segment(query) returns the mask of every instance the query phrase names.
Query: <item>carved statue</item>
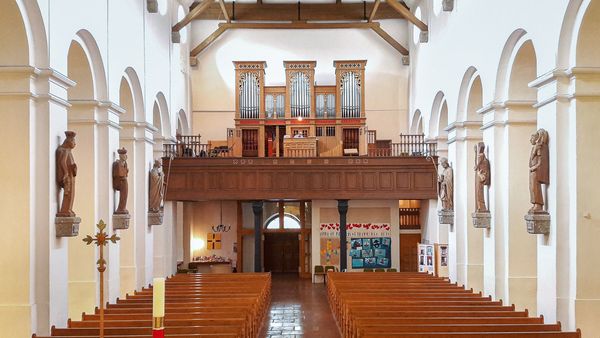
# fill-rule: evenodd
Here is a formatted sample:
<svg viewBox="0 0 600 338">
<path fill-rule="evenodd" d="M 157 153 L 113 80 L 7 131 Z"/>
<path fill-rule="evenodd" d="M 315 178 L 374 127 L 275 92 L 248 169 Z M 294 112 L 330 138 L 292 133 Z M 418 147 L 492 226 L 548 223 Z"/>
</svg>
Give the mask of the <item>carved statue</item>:
<svg viewBox="0 0 600 338">
<path fill-rule="evenodd" d="M 124 147 L 118 150 L 119 158 L 113 164 L 112 172 L 113 176 L 113 189 L 119 192 L 119 201 L 117 209 L 114 213 L 117 214 L 130 214 L 126 208 L 127 199 L 128 193 L 128 183 L 127 178 L 128 174 L 127 157 L 127 151 Z"/>
<path fill-rule="evenodd" d="M 161 168 L 161 160 L 155 160 L 153 167 L 150 171 L 149 176 L 149 212 L 156 213 L 161 212 L 161 204 L 163 200 L 165 188 L 164 174 Z"/>
<path fill-rule="evenodd" d="M 442 210 L 448 211 L 453 210 L 453 170 L 450 166 L 447 158 L 443 157 L 440 160 L 441 165 L 443 168 L 442 173 L 438 176 L 439 188 L 439 196 L 442 203 Z"/>
<path fill-rule="evenodd" d="M 476 173 L 475 174 L 476 211 L 477 213 L 484 212 L 489 212 L 485 201 L 484 186 L 489 186 L 491 182 L 490 175 L 490 164 L 485 154 L 485 144 L 480 141 L 476 147 L 476 160 L 474 169 Z"/>
<path fill-rule="evenodd" d="M 77 172 L 77 167 L 72 154 L 72 149 L 76 146 L 75 139 L 76 133 L 72 131 L 65 131 L 66 138 L 62 144 L 56 149 L 56 181 L 58 186 L 63 189 L 63 194 L 62 203 L 60 209 L 56 215 L 58 217 L 75 217 L 75 214 L 72 209 L 74 200 L 75 186 L 75 179 Z"/>
<path fill-rule="evenodd" d="M 528 213 L 537 213 L 544 212 L 544 201 L 541 184 L 549 184 L 549 159 L 548 136 L 547 130 L 539 129 L 536 133 L 532 134 L 530 141 L 532 146 L 529 162 L 529 179 L 530 201 L 533 204 Z"/>
</svg>

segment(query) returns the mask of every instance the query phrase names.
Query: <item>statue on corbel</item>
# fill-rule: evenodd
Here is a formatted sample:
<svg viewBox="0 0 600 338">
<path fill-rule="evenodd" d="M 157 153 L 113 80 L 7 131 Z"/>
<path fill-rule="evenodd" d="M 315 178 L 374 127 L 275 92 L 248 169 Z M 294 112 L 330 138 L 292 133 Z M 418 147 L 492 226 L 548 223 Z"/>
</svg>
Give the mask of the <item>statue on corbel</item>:
<svg viewBox="0 0 600 338">
<path fill-rule="evenodd" d="M 453 225 L 454 221 L 453 190 L 453 169 L 450 165 L 446 157 L 440 157 L 440 166 L 442 167 L 442 171 L 438 176 L 438 191 L 440 200 L 442 205 L 442 209 L 438 211 L 439 221 L 440 224 L 448 224 Z"/>
<path fill-rule="evenodd" d="M 56 237 L 73 237 L 78 235 L 79 227 L 81 220 L 72 209 L 75 195 L 75 178 L 77 174 L 77 167 L 72 152 L 76 145 L 75 139 L 76 133 L 72 131 L 65 131 L 66 138 L 63 142 L 57 149 L 55 154 L 56 168 L 56 181 L 59 192 L 63 189 L 62 200 L 59 204 L 60 208 L 57 212 L 55 222 Z"/>
<path fill-rule="evenodd" d="M 119 159 L 115 160 L 112 167 L 113 185 L 113 189 L 117 192 L 119 192 L 119 198 L 118 205 L 113 214 L 113 230 L 123 230 L 129 228 L 130 215 L 126 207 L 128 195 L 128 178 L 127 151 L 124 147 L 118 150 Z"/>
<path fill-rule="evenodd" d="M 528 232 L 532 234 L 548 234 L 550 227 L 550 216 L 547 210 L 547 195 L 545 194 L 546 188 L 549 183 L 549 149 L 548 145 L 549 137 L 547 130 L 539 129 L 531 136 L 530 140 L 532 147 L 529 160 L 529 181 L 530 201 L 532 205 L 525 217 Z"/>
<path fill-rule="evenodd" d="M 486 195 L 489 204 L 489 188 L 491 181 L 490 163 L 485 152 L 486 148 L 484 142 L 479 142 L 475 147 L 475 164 L 474 168 L 475 174 L 475 191 L 476 209 L 474 213 L 472 213 L 472 218 L 474 227 L 479 228 L 490 228 L 491 222 L 491 215 L 487 205 L 486 204 Z"/>
<path fill-rule="evenodd" d="M 149 197 L 148 220 L 148 225 L 161 225 L 163 222 L 163 203 L 165 188 L 165 177 L 162 168 L 161 160 L 155 160 L 152 168 L 149 173 Z"/>
</svg>

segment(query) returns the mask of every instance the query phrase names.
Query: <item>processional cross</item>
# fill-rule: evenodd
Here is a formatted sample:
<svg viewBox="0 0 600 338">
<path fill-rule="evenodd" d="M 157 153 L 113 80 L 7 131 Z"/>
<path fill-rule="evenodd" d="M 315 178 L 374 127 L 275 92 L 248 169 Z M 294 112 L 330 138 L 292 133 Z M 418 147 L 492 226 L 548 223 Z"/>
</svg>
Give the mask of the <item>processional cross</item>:
<svg viewBox="0 0 600 338">
<path fill-rule="evenodd" d="M 121 239 L 115 234 L 109 237 L 105 231 L 106 225 L 102 219 L 96 226 L 98 230 L 94 237 L 88 235 L 82 240 L 88 245 L 94 244 L 99 247 L 99 258 L 96 263 L 98 267 L 97 268 L 100 274 L 100 302 L 99 309 L 100 313 L 99 334 L 99 338 L 104 338 L 104 273 L 106 269 L 106 262 L 104 258 L 104 246 L 108 245 L 109 241 L 115 244 Z"/>
</svg>

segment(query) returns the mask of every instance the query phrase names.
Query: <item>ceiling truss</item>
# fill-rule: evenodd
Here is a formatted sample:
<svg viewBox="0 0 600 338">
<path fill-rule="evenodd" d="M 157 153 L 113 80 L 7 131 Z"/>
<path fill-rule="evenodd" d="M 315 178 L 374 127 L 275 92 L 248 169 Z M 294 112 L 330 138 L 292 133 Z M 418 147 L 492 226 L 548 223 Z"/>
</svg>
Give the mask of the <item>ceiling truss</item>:
<svg viewBox="0 0 600 338">
<path fill-rule="evenodd" d="M 224 20 L 216 30 L 190 52 L 192 58 L 194 58 L 208 47 L 219 37 L 228 30 L 235 29 L 365 29 L 372 30 L 395 49 L 402 54 L 406 61 L 409 53 L 407 49 L 384 30 L 377 20 L 386 19 L 405 19 L 422 31 L 428 31 L 427 25 L 413 15 L 409 8 L 404 3 L 397 0 L 376 1 L 371 3 L 343 3 L 339 2 L 322 4 L 315 3 L 301 4 L 303 3 L 265 4 L 260 1 L 253 3 L 245 3 L 225 2 L 221 0 L 203 0 L 193 3 L 188 14 L 179 22 L 172 27 L 172 32 L 177 33 L 193 20 Z"/>
</svg>

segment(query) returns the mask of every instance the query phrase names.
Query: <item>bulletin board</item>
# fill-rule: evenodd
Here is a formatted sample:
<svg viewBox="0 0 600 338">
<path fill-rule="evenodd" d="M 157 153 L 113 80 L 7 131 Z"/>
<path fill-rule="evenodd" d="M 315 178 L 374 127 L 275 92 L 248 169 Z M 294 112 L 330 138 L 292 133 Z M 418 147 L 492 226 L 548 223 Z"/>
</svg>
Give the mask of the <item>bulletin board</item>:
<svg viewBox="0 0 600 338">
<path fill-rule="evenodd" d="M 352 269 L 371 268 L 391 268 L 391 237 L 376 237 L 374 238 L 352 238 L 351 241 L 350 256 L 352 260 Z"/>
</svg>

